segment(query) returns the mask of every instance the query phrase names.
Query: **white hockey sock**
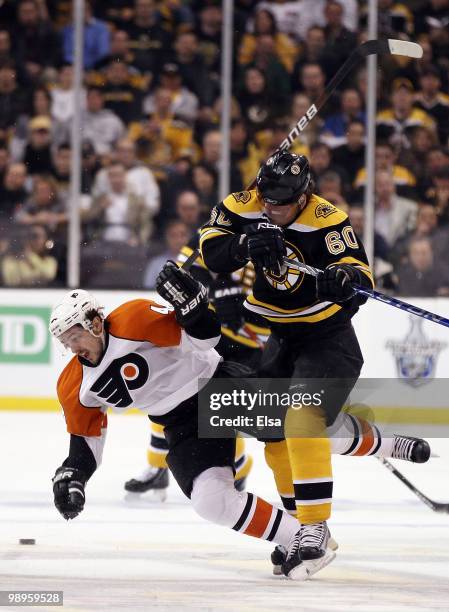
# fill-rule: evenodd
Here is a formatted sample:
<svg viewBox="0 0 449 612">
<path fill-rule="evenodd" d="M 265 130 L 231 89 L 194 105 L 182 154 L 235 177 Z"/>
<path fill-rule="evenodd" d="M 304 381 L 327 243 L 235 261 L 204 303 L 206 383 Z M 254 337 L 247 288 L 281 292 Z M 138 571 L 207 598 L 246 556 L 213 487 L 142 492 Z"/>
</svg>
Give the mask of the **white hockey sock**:
<svg viewBox="0 0 449 612">
<path fill-rule="evenodd" d="M 220 525 L 227 526 L 241 533 L 287 546 L 290 541 L 299 528 L 298 520 L 251 493 L 237 491 L 234 486 L 234 480 L 231 468 L 227 467 L 213 467 L 200 474 L 194 481 L 191 497 L 192 504 L 197 513 L 203 518 Z"/>
<path fill-rule="evenodd" d="M 390 457 L 393 449 L 394 438 L 383 438 L 377 426 L 359 417 L 345 413 L 341 413 L 336 422 L 329 433 L 333 455 L 334 454 L 357 456 L 369 456 Z"/>
</svg>

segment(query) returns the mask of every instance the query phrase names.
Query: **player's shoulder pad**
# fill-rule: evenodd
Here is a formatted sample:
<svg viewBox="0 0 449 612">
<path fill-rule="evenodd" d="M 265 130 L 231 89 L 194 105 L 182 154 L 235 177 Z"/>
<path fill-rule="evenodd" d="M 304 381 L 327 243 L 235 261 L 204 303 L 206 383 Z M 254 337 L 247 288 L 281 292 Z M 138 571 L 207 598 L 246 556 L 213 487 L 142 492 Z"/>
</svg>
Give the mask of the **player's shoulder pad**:
<svg viewBox="0 0 449 612">
<path fill-rule="evenodd" d="M 109 333 L 115 337 L 142 342 L 150 342 L 158 346 L 178 346 L 181 338 L 181 329 L 171 308 L 148 299 L 136 299 L 124 303 L 109 314 L 106 320 L 109 324 Z"/>
<path fill-rule="evenodd" d="M 244 218 L 249 219 L 255 218 L 261 216 L 263 209 L 263 204 L 261 200 L 257 195 L 257 191 L 255 189 L 247 191 L 243 191 L 232 193 L 223 200 L 222 205 L 224 213 L 229 212 Z"/>
<path fill-rule="evenodd" d="M 300 214 L 293 225 L 301 226 L 306 231 L 311 231 L 334 226 L 339 224 L 348 219 L 347 214 L 320 196 L 313 194 L 310 198 L 305 208 Z"/>
</svg>

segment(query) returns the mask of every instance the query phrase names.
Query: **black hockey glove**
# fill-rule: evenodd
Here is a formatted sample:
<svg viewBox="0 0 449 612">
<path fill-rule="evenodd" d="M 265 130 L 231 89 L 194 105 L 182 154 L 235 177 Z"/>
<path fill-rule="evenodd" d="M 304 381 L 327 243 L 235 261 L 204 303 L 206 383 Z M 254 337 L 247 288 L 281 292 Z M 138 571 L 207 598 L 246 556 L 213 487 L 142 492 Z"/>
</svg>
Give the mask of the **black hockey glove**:
<svg viewBox="0 0 449 612">
<path fill-rule="evenodd" d="M 242 306 L 244 299 L 243 287 L 238 283 L 234 281 L 230 275 L 221 275 L 210 285 L 210 295 L 211 301 L 215 307 L 217 316 L 221 324 L 236 332 L 241 328 L 244 323 Z"/>
<path fill-rule="evenodd" d="M 56 471 L 55 475 L 52 480 L 53 484 L 54 504 L 62 516 L 67 520 L 75 518 L 83 510 L 85 502 L 85 494 L 84 489 L 86 481 L 86 477 L 83 471 L 78 469 L 65 466 L 61 466 Z"/>
<path fill-rule="evenodd" d="M 199 319 L 207 311 L 208 303 L 207 289 L 189 273 L 178 267 L 173 261 L 168 261 L 164 266 L 156 280 L 156 289 L 159 295 L 171 304 L 174 308 L 178 323 L 183 327 L 190 325 Z"/>
<path fill-rule="evenodd" d="M 286 255 L 286 250 L 282 228 L 267 221 L 262 221 L 245 227 L 245 233 L 247 236 L 248 256 L 256 268 L 265 268 L 279 275 L 283 265 L 283 259 Z"/>
<path fill-rule="evenodd" d="M 352 284 L 361 284 L 361 278 L 359 270 L 352 266 L 347 264 L 336 264 L 327 268 L 316 277 L 316 295 L 318 300 L 338 303 L 347 301 L 355 295 L 355 291 Z"/>
</svg>

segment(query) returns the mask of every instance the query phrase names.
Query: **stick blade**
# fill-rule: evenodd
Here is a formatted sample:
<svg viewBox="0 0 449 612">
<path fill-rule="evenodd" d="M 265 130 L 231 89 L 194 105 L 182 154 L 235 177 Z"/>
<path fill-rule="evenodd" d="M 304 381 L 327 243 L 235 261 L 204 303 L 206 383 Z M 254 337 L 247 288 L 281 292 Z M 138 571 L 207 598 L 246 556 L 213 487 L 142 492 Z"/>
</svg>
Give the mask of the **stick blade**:
<svg viewBox="0 0 449 612">
<path fill-rule="evenodd" d="M 423 55 L 423 50 L 421 46 L 417 43 L 395 39 L 388 39 L 388 43 L 389 49 L 391 54 L 403 56 L 420 59 Z"/>
</svg>

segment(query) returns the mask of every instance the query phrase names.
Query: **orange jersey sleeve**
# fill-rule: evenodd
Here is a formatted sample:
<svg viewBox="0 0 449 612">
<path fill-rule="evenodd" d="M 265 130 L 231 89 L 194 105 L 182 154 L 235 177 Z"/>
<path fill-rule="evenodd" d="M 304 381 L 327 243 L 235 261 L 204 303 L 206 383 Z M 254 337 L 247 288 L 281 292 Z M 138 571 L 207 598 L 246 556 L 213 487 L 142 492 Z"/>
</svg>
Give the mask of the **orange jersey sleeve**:
<svg viewBox="0 0 449 612">
<path fill-rule="evenodd" d="M 168 311 L 166 307 L 149 300 L 137 299 L 125 303 L 114 310 L 107 318 L 109 325 L 109 331 L 113 336 L 138 341 L 147 341 L 158 346 L 164 347 L 179 346 L 181 339 L 181 328 L 177 322 L 173 311 Z"/>
<path fill-rule="evenodd" d="M 101 429 L 107 427 L 107 415 L 98 407 L 87 407 L 81 404 L 79 400 L 79 392 L 82 380 L 82 365 L 75 356 L 64 369 L 59 378 L 57 385 L 57 393 L 59 401 L 63 409 L 67 427 L 67 431 L 71 434 L 90 437 L 90 436 L 101 436 Z"/>
</svg>

